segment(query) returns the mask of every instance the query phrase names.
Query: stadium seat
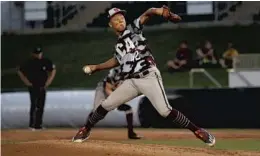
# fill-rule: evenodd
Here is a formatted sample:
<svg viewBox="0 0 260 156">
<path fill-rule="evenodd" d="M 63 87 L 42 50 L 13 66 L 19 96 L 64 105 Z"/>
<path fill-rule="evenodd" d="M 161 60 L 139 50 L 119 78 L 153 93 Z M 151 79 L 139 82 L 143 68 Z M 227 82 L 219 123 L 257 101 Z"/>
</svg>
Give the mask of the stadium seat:
<svg viewBox="0 0 260 156">
<path fill-rule="evenodd" d="M 127 10 L 127 21 L 132 21 L 144 12 L 149 8 L 154 7 L 160 7 L 164 5 L 168 5 L 169 3 L 170 2 L 165 1 L 162 1 L 158 2 L 141 2 L 113 3 L 111 7 L 117 7 L 121 9 Z M 210 21 L 214 20 L 214 16 L 213 14 L 205 15 L 185 15 L 186 13 L 186 3 L 188 2 L 183 1 L 179 2 L 175 1 L 177 2 L 172 2 L 171 1 L 169 6 L 173 12 L 175 12 L 179 14 L 181 14 L 183 20 L 180 22 L 189 22 L 206 21 Z M 94 20 L 90 23 L 86 23 L 86 27 L 108 27 L 108 25 L 107 12 L 109 8 L 107 8 L 104 13 L 99 14 L 99 16 L 93 19 Z M 155 16 L 145 25 L 157 25 L 162 24 L 167 22 L 166 20 L 160 17 Z M 220 3 L 219 7 L 224 9 L 226 7 L 224 3 Z"/>
<path fill-rule="evenodd" d="M 75 5 L 68 5 L 64 6 L 61 8 L 55 8 L 52 6 L 51 5 L 52 2 L 48 2 L 47 13 L 47 20 L 44 21 L 44 28 L 49 28 L 58 27 L 58 28 L 62 26 L 60 25 L 66 25 L 68 21 L 69 20 L 73 18 L 78 12 Z M 54 19 L 59 19 L 62 18 L 62 20 L 55 23 Z M 80 7 L 81 11 L 83 9 L 85 9 L 84 5 L 81 5 Z M 61 13 L 62 11 L 62 15 Z"/>
</svg>

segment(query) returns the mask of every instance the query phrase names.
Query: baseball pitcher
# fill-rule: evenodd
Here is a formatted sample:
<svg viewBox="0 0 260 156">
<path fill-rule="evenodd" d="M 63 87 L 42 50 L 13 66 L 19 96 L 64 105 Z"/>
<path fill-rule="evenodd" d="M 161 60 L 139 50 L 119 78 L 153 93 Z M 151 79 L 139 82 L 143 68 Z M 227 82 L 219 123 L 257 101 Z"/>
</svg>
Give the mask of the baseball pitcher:
<svg viewBox="0 0 260 156">
<path fill-rule="evenodd" d="M 147 45 L 147 41 L 142 32 L 143 26 L 149 19 L 155 15 L 161 16 L 166 19 L 175 22 L 182 20 L 179 16 L 171 12 L 168 7 L 164 6 L 160 8 L 150 8 L 135 20 L 127 25 L 125 19 L 126 11 L 117 8 L 113 8 L 108 11 L 109 25 L 114 31 L 118 38 L 115 48 L 115 53 L 113 57 L 107 61 L 103 63 L 95 65 L 87 65 L 83 67 L 83 70 L 88 73 L 111 68 L 121 65 L 122 67 L 122 74 L 125 80 L 116 90 L 109 95 L 95 111 L 85 124 L 72 139 L 75 142 L 82 142 L 89 138 L 91 130 L 94 126 L 94 125 L 105 117 L 107 113 L 122 104 L 132 99 L 141 94 L 145 95 L 150 100 L 152 104 L 159 113 L 161 115 L 167 120 L 171 121 L 177 124 L 181 127 L 186 128 L 193 132 L 196 137 L 200 139 L 208 145 L 212 147 L 215 143 L 215 137 L 204 129 L 197 126 L 180 112 L 169 105 L 168 100 L 165 94 L 161 75 L 159 70 L 157 69 L 155 61 L 152 55 L 151 49 Z"/>
<path fill-rule="evenodd" d="M 98 83 L 96 88 L 94 102 L 94 106 L 93 110 L 90 114 L 88 118 L 90 118 L 93 114 L 93 113 L 104 100 L 119 86 L 122 81 L 121 80 L 120 71 L 121 73 L 121 67 L 119 66 L 110 70 L 108 75 L 101 81 Z M 126 115 L 127 126 L 128 132 L 128 138 L 131 139 L 140 139 L 141 137 L 136 134 L 133 129 L 133 113 L 132 108 L 130 105 L 126 104 L 121 104 L 117 109 L 117 110 L 122 111 L 124 111 Z"/>
</svg>

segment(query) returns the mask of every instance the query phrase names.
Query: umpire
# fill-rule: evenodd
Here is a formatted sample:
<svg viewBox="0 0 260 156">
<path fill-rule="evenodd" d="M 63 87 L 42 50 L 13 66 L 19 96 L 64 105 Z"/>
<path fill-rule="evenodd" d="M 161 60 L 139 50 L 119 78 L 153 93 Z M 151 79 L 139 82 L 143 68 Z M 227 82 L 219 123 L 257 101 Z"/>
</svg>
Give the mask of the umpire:
<svg viewBox="0 0 260 156">
<path fill-rule="evenodd" d="M 46 90 L 48 87 L 52 82 L 55 76 L 56 72 L 55 66 L 52 62 L 52 61 L 48 59 L 43 57 L 43 53 L 41 48 L 39 47 L 38 47 L 33 50 L 31 58 L 24 62 L 18 69 L 18 74 L 21 79 L 28 88 L 30 96 L 31 105 L 30 110 L 29 127 L 33 130 L 42 129 L 42 121 L 44 109 L 46 93 Z"/>
</svg>

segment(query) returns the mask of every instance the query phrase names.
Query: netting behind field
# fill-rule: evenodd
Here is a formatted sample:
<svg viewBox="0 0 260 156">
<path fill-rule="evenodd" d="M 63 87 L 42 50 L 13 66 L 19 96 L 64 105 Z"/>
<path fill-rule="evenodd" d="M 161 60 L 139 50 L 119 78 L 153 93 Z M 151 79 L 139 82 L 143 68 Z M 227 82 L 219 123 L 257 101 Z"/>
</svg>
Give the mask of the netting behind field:
<svg viewBox="0 0 260 156">
<path fill-rule="evenodd" d="M 242 54 L 238 55 L 238 56 L 234 58 L 233 66 L 235 70 L 253 70 L 260 69 L 260 54 Z"/>
</svg>

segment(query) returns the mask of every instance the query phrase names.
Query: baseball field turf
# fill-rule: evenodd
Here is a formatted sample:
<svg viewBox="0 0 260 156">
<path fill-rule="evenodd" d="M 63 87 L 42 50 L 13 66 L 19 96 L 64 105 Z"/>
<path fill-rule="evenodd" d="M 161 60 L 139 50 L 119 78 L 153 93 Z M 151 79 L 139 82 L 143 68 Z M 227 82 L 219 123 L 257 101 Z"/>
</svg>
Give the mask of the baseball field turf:
<svg viewBox="0 0 260 156">
<path fill-rule="evenodd" d="M 179 129 L 175 130 L 165 129 L 136 129 L 136 132 L 144 137 L 140 140 L 127 140 L 126 129 L 120 128 L 117 129 L 113 128 L 95 128 L 92 132 L 90 139 L 82 143 L 72 143 L 70 140 L 77 131 L 77 129 L 45 129 L 47 130 L 33 132 L 29 130 L 6 130 L 2 131 L 2 156 L 47 156 L 45 155 L 68 156 L 72 155 L 75 156 L 131 156 L 180 156 L 211 156 L 215 155 L 220 156 L 222 155 L 227 156 L 233 155 L 238 156 L 260 156 L 260 130 L 234 129 L 228 129 L 210 130 L 217 138 L 216 146 L 211 148 L 207 146 L 202 142 L 195 138 L 193 134 L 186 130 Z"/>
</svg>

